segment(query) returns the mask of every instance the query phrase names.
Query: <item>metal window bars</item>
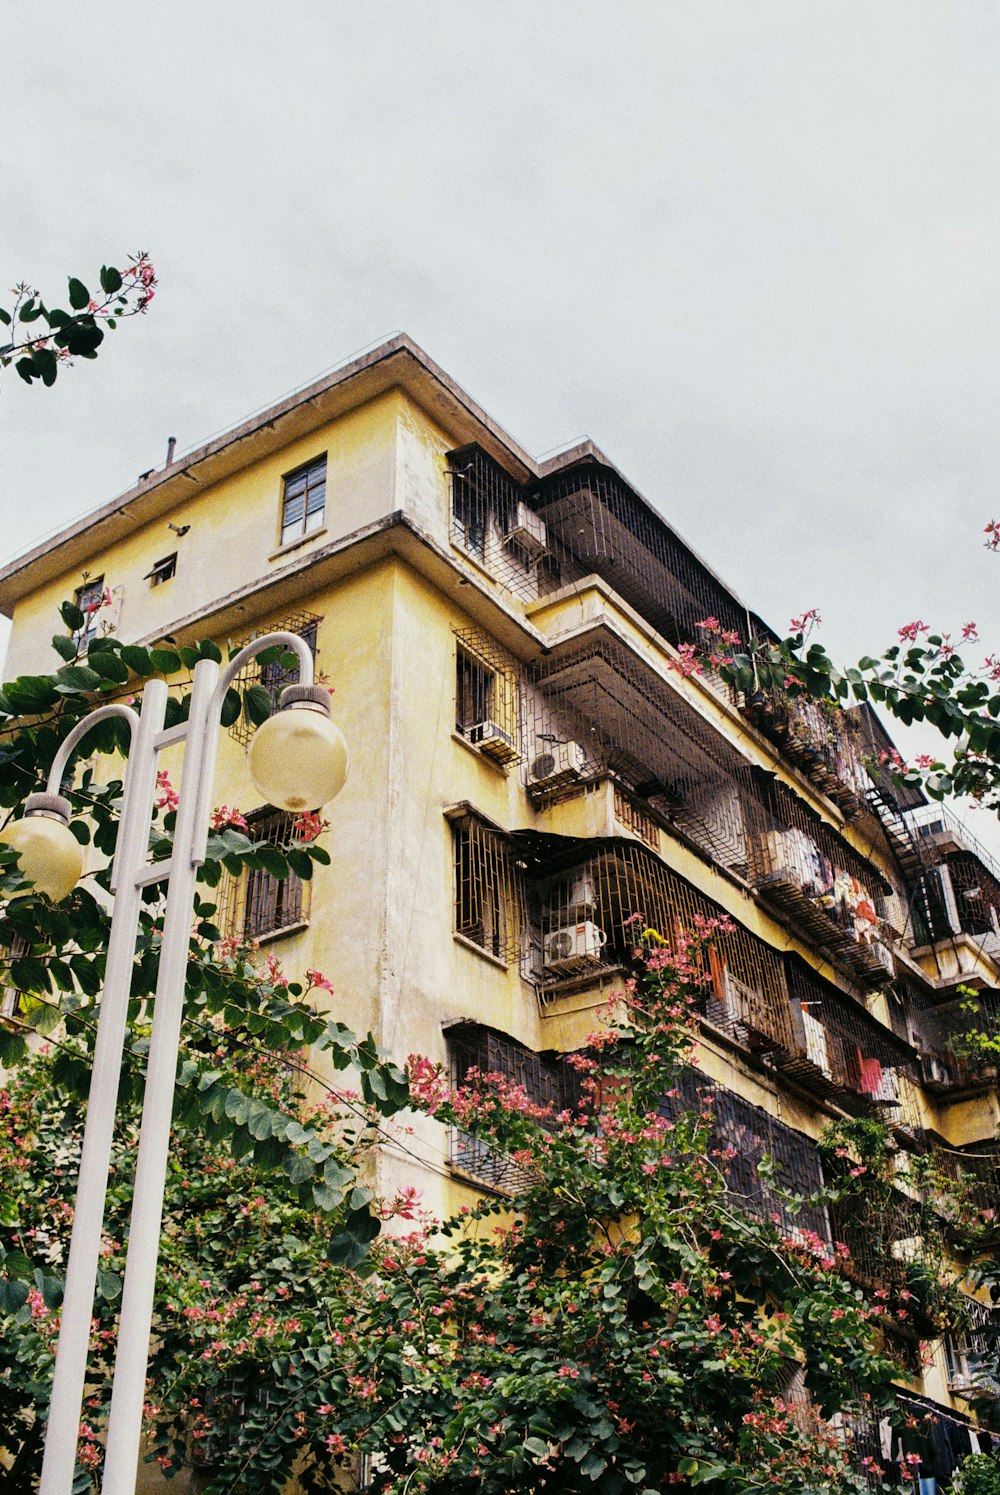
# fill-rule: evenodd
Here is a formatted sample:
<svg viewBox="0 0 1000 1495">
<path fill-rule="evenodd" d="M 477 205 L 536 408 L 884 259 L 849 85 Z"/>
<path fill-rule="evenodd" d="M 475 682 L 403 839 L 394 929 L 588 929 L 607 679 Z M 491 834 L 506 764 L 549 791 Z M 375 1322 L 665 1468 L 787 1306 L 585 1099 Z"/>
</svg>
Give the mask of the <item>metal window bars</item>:
<svg viewBox="0 0 1000 1495">
<path fill-rule="evenodd" d="M 995 1395 L 1000 1389 L 996 1373 L 996 1352 L 1000 1322 L 996 1308 L 966 1294 L 962 1298 L 967 1321 L 966 1327 L 948 1334 L 944 1341 L 945 1359 L 950 1389 L 961 1393 L 980 1388 L 990 1391 Z"/>
<path fill-rule="evenodd" d="M 456 730 L 485 756 L 505 767 L 520 760 L 520 670 L 516 662 L 495 640 L 475 629 L 455 630 L 456 648 Z"/>
<path fill-rule="evenodd" d="M 617 639 L 600 636 L 537 662 L 529 672 L 524 691 L 525 786 L 539 805 L 608 774 L 631 791 L 657 819 L 713 861 L 752 884 L 773 907 L 857 981 L 881 983 L 892 977 L 891 932 L 883 916 L 885 883 L 878 871 L 788 788 L 743 757 L 682 695 Z"/>
<path fill-rule="evenodd" d="M 454 882 L 454 932 L 506 963 L 520 955 L 525 924 L 523 883 L 511 839 L 471 812 L 463 811 L 451 817 Z"/>
<path fill-rule="evenodd" d="M 577 1107 L 581 1095 L 578 1074 L 563 1059 L 541 1056 L 507 1035 L 475 1022 L 464 1021 L 451 1025 L 447 1031 L 448 1050 L 453 1084 L 489 1087 L 490 1076 L 499 1076 L 522 1087 L 531 1102 L 551 1109 L 553 1120 L 560 1112 Z M 477 1138 L 452 1127 L 449 1136 L 449 1161 L 454 1168 L 484 1186 L 499 1193 L 516 1194 L 531 1186 L 534 1176 L 529 1168 Z"/>
<path fill-rule="evenodd" d="M 848 1277 L 869 1289 L 916 1287 L 914 1263 L 919 1254 L 924 1227 L 924 1212 L 919 1202 L 894 1188 L 887 1199 L 873 1210 L 870 1198 L 849 1195 L 829 1206 L 830 1224 L 834 1240 L 844 1242 L 850 1255 L 842 1263 L 842 1269 Z M 916 1311 L 916 1298 L 911 1306 Z"/>
<path fill-rule="evenodd" d="M 821 1162 L 814 1141 L 757 1106 L 690 1068 L 679 1073 L 673 1087 L 676 1094 L 664 1098 L 663 1113 L 673 1118 L 685 1110 L 707 1108 L 710 1115 L 710 1144 L 734 1205 L 754 1215 L 772 1219 L 785 1234 L 810 1231 L 829 1243 L 832 1239 L 825 1206 L 813 1204 L 796 1205 L 784 1196 L 793 1195 L 806 1199 L 819 1193 L 824 1185 Z M 774 1177 L 761 1177 L 758 1167 L 766 1155 L 774 1163 Z"/>
<path fill-rule="evenodd" d="M 776 1055 L 774 1065 L 806 1086 L 812 1093 L 833 1098 L 845 1109 L 908 1128 L 919 1124 L 912 1088 L 917 1079 L 917 1060 L 912 1048 L 865 1009 L 795 956 L 786 956 L 786 971 L 799 1044 L 797 1053 Z"/>
<path fill-rule="evenodd" d="M 260 939 L 300 925 L 308 918 L 307 887 L 293 871 L 281 880 L 265 869 L 248 867 L 238 876 L 226 873 L 219 900 L 222 927 L 229 933 L 247 942 Z M 259 843 L 263 842 L 284 850 L 293 840 L 293 818 L 283 811 L 266 808 L 247 816 L 247 835 Z"/>
<path fill-rule="evenodd" d="M 909 1027 L 919 1055 L 922 1080 L 928 1090 L 938 1094 L 996 1086 L 1000 1077 L 1000 992 L 984 991 L 934 1006 L 925 1001 L 909 1009 Z M 985 1045 L 983 1039 L 989 1040 L 993 1047 Z"/>
<path fill-rule="evenodd" d="M 263 686 L 271 698 L 272 710 L 276 707 L 281 690 L 298 679 L 297 668 L 284 669 L 279 662 L 262 666 L 251 659 L 233 682 L 232 688 L 238 692 L 242 701 L 245 692 L 254 686 Z M 315 661 L 317 649 L 318 627 L 322 617 L 311 612 L 299 610 L 264 628 L 258 629 L 241 640 L 232 652 L 245 646 L 262 633 L 281 631 L 296 634 L 306 640 Z M 255 729 L 242 712 L 229 729 L 230 735 L 238 742 L 245 745 L 249 742 Z"/>
</svg>

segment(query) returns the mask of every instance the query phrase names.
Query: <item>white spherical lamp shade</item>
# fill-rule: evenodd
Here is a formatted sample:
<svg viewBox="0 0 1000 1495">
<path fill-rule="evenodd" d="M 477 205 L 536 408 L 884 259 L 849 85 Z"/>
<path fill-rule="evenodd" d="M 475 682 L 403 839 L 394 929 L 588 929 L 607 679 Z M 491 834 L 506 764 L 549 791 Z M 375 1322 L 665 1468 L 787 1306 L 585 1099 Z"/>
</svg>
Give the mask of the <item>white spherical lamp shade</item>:
<svg viewBox="0 0 1000 1495">
<path fill-rule="evenodd" d="M 0 831 L 0 841 L 20 852 L 20 870 L 34 885 L 36 889 L 56 902 L 62 901 L 75 887 L 83 871 L 83 848 L 63 821 L 40 814 L 29 814 Z"/>
<path fill-rule="evenodd" d="M 344 784 L 348 770 L 348 751 L 343 735 L 323 709 L 307 704 L 289 706 L 268 718 L 257 730 L 249 747 L 248 762 L 253 784 L 267 803 L 293 813 L 302 813 L 317 809 L 336 796 Z"/>
</svg>

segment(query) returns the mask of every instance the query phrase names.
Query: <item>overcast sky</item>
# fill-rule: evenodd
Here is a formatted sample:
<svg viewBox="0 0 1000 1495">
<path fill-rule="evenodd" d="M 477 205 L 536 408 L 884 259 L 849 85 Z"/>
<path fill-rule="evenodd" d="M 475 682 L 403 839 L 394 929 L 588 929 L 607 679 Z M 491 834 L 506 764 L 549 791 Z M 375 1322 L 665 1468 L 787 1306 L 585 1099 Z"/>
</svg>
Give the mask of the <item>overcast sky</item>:
<svg viewBox="0 0 1000 1495">
<path fill-rule="evenodd" d="M 394 330 L 406 330 L 523 444 L 538 455 L 588 433 L 732 585 L 776 627 L 807 606 L 820 607 L 830 648 L 842 656 L 883 646 L 912 617 L 956 628 L 973 617 L 1000 647 L 1000 628 L 989 628 L 1000 565 L 982 546 L 982 525 L 1000 514 L 1000 156 L 1000 7 L 992 0 L 811 1 L 807 0 L 351 0 L 173 0 L 122 11 L 86 0 L 36 1 L 20 18 L 21 40 L 0 92 L 1 268 L 7 284 L 27 277 L 54 301 L 71 273 L 84 279 L 140 247 L 153 255 L 161 285 L 149 315 L 114 332 L 97 362 L 63 372 L 52 392 L 6 377 L 0 392 L 0 450 L 5 556 L 117 493 L 163 459 L 170 434 L 186 449 Z"/>
</svg>

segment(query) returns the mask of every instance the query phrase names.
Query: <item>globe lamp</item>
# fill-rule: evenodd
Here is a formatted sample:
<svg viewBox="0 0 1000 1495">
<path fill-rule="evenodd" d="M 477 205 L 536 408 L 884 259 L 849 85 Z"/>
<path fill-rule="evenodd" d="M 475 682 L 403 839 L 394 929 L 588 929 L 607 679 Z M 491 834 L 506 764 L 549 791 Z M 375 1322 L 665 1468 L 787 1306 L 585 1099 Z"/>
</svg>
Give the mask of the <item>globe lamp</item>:
<svg viewBox="0 0 1000 1495">
<path fill-rule="evenodd" d="M 9 845 L 20 854 L 20 870 L 39 892 L 45 894 L 54 902 L 61 902 L 75 888 L 83 869 L 83 848 L 69 829 L 70 802 L 61 796 L 38 792 L 27 798 L 24 818 L 11 822 L 0 834 L 0 842 Z"/>
<path fill-rule="evenodd" d="M 255 787 L 267 803 L 296 814 L 316 810 L 336 796 L 344 784 L 348 769 L 348 751 L 343 735 L 331 719 L 329 695 L 322 687 L 291 685 L 282 692 L 279 711 L 270 717 L 257 729 L 248 751 L 248 766 Z"/>
</svg>

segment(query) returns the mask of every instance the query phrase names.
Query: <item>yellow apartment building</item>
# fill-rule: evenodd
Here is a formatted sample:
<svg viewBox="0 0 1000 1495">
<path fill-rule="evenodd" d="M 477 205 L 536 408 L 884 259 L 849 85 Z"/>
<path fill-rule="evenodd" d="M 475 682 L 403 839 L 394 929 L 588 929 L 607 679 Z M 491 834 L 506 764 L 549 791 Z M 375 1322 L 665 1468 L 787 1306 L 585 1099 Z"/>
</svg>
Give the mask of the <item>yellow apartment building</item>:
<svg viewBox="0 0 1000 1495">
<path fill-rule="evenodd" d="M 715 955 L 700 1037 L 702 1081 L 714 1087 L 719 1134 L 736 1149 L 733 1187 L 749 1208 L 782 1209 L 755 1165 L 770 1152 L 785 1184 L 808 1194 L 822 1183 L 815 1139 L 836 1118 L 874 1115 L 892 1128 L 900 1208 L 878 1227 L 815 1212 L 808 1225 L 850 1244 L 859 1280 L 870 1287 L 899 1271 L 907 1221 L 906 1159 L 931 1147 L 977 1174 L 984 1207 L 999 1201 L 997 1072 L 963 1042 L 970 1025 L 993 1028 L 1000 971 L 1000 870 L 949 813 L 895 789 L 878 756 L 892 745 L 871 711 L 832 712 L 777 696 L 738 697 L 713 676 L 676 668 L 706 615 L 746 638 L 767 628 L 590 441 L 538 463 L 407 337 L 398 336 L 167 466 L 0 571 L 0 607 L 13 621 L 5 678 L 47 669 L 57 604 L 111 594 L 93 622 L 142 645 L 213 638 L 223 648 L 278 627 L 310 641 L 320 677 L 335 687 L 334 716 L 348 739 L 353 765 L 324 841 L 332 860 L 305 886 L 252 871 L 223 891 L 228 932 L 260 940 L 294 973 L 317 967 L 335 984 L 335 1014 L 400 1058 L 417 1051 L 449 1064 L 459 1078 L 472 1063 L 510 1073 L 545 1100 L 559 1097 L 565 1074 L 559 1055 L 582 1045 L 629 964 L 633 913 L 668 934 L 702 914 L 725 911 L 737 925 Z M 977 1336 L 921 1345 L 918 1328 L 894 1326 L 914 1406 L 936 1408 L 934 1468 L 940 1489 L 977 1441 L 965 1397 Z M 382 1152 L 380 1187 L 417 1184 L 429 1209 L 443 1213 L 506 1181 L 496 1159 L 455 1136 L 447 1154 L 430 1124 L 407 1153 Z M 223 735 L 214 801 L 240 807 L 258 836 L 282 841 L 288 822 L 253 798 L 239 726 Z M 247 677 L 275 691 L 284 680 L 274 665 Z M 854 1429 L 879 1455 L 879 1429 Z M 958 987 L 980 993 L 974 1013 Z"/>
</svg>

